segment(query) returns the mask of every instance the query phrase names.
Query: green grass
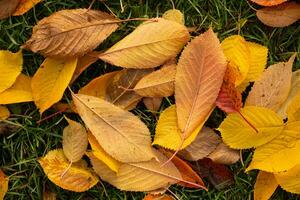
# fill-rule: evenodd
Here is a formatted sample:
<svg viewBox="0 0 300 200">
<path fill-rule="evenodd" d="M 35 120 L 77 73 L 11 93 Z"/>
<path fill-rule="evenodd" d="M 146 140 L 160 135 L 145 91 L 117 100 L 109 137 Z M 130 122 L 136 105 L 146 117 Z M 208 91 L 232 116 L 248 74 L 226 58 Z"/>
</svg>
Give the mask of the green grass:
<svg viewBox="0 0 300 200">
<path fill-rule="evenodd" d="M 40 124 L 36 123 L 41 117 L 33 103 L 28 103 L 8 106 L 13 114 L 10 119 L 10 123 L 17 125 L 21 128 L 8 135 L 0 135 L 0 167 L 10 177 L 9 190 L 5 199 L 42 199 L 42 193 L 45 186 L 57 194 L 58 199 L 140 199 L 145 195 L 141 193 L 133 193 L 120 191 L 105 183 L 99 184 L 86 193 L 76 193 L 63 190 L 51 183 L 44 174 L 36 159 L 52 149 L 61 147 L 62 129 L 67 125 L 61 114 Z M 248 40 L 265 45 L 269 48 L 269 64 L 287 59 L 294 52 L 300 53 L 300 23 L 298 22 L 286 28 L 271 28 L 265 26 L 257 20 L 254 9 L 259 7 L 249 3 L 245 0 L 174 0 L 175 7 L 185 13 L 186 25 L 197 29 L 197 33 L 193 33 L 194 36 L 201 33 L 211 26 L 218 35 L 221 40 L 230 35 L 241 34 Z M 88 7 L 91 1 L 87 0 L 46 0 L 22 16 L 0 21 L 0 49 L 7 49 L 16 52 L 24 42 L 30 37 L 32 28 L 38 21 L 56 11 L 69 8 L 77 8 Z M 244 173 L 245 166 L 250 162 L 251 152 L 243 152 L 244 165 L 239 163 L 230 167 L 235 175 L 235 186 L 222 191 L 218 191 L 209 185 L 209 192 L 198 190 L 192 190 L 174 186 L 169 189 L 181 199 L 227 199 L 245 200 L 253 198 L 253 187 L 255 180 L 256 172 Z M 110 10 L 121 19 L 140 17 L 153 17 L 160 16 L 165 11 L 172 8 L 172 2 L 167 0 L 161 1 L 157 0 L 123 1 L 124 12 L 121 13 L 120 0 L 97 1 L 92 8 L 108 12 Z M 115 69 L 99 60 L 75 82 L 72 87 L 75 91 L 95 77 L 99 75 Z M 28 51 L 24 51 L 24 67 L 23 72 L 29 75 L 33 75 L 44 58 L 39 55 L 34 54 Z M 139 22 L 129 22 L 124 24 L 110 38 L 101 45 L 99 49 L 107 48 L 132 31 Z M 138 115 L 145 121 L 152 132 L 155 126 L 155 117 L 145 110 L 141 103 L 133 112 Z M 217 127 L 224 116 L 221 112 L 215 111 L 206 124 L 211 127 Z M 300 199 L 300 198 L 278 189 L 272 199 Z M 169 105 L 169 101 L 165 100 L 161 110 Z M 49 115 L 56 111 L 50 109 L 43 116 Z M 293 67 L 300 68 L 299 60 Z M 65 94 L 64 100 L 69 100 L 69 95 Z"/>
</svg>

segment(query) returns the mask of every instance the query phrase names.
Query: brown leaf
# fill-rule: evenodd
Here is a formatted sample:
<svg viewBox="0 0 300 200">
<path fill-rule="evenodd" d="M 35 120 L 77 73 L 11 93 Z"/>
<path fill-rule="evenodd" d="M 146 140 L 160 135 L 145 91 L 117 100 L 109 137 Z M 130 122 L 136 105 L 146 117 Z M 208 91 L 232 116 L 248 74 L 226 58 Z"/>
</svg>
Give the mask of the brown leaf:
<svg viewBox="0 0 300 200">
<path fill-rule="evenodd" d="M 19 127 L 10 123 L 8 123 L 4 121 L 0 121 L 0 136 L 2 135 L 6 136 L 5 135 L 13 134 L 12 133 L 16 132 Z"/>
<path fill-rule="evenodd" d="M 50 16 L 43 19 L 33 28 L 33 33 L 31 37 L 23 46 L 23 48 L 30 49 L 31 51 L 40 53 L 44 56 L 49 57 L 58 57 L 62 58 L 71 57 L 80 57 L 93 50 L 113 32 L 118 28 L 117 24 L 118 20 L 109 14 L 97 10 L 79 9 L 74 9 L 72 10 L 62 10 L 55 13 Z"/>
<path fill-rule="evenodd" d="M 57 194 L 53 192 L 49 191 L 51 190 L 45 189 L 43 192 L 43 200 L 56 200 L 56 198 Z"/>
<path fill-rule="evenodd" d="M 149 97 L 145 97 L 144 99 L 143 97 L 143 102 L 148 110 L 152 112 L 157 112 L 159 109 L 161 105 L 163 98 L 159 97 L 152 97 L 154 98 Z"/>
<path fill-rule="evenodd" d="M 275 6 L 263 8 L 257 11 L 256 14 L 259 20 L 263 23 L 268 26 L 275 27 L 283 27 L 288 26 L 300 19 L 300 4 L 296 2 L 290 1 L 292 2 L 288 2 Z"/>
<path fill-rule="evenodd" d="M 0 0 L 0 20 L 3 19 L 4 19 L 11 16 L 14 12 L 18 5 L 20 1 L 21 0 Z"/>
<path fill-rule="evenodd" d="M 232 149 L 222 142 L 223 143 L 220 143 L 214 151 L 207 156 L 209 158 L 216 163 L 224 164 L 228 165 L 236 163 L 240 158 L 240 154 L 239 151 Z"/>
</svg>

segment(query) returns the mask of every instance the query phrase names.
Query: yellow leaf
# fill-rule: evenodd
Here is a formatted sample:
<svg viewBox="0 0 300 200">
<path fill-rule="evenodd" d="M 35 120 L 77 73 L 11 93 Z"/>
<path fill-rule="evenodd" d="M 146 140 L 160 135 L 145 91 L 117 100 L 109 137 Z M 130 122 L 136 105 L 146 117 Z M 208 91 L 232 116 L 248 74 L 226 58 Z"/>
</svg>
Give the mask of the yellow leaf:
<svg viewBox="0 0 300 200">
<path fill-rule="evenodd" d="M 24 14 L 32 8 L 37 4 L 43 0 L 20 0 L 20 2 L 18 6 L 15 11 L 14 10 L 13 16 L 17 16 L 22 15 Z"/>
<path fill-rule="evenodd" d="M 92 134 L 91 132 L 88 132 L 88 140 L 91 146 L 93 155 L 98 159 L 108 166 L 111 170 L 117 173 L 121 163 L 116 160 L 113 158 L 108 154 L 107 154 L 101 146 L 96 139 Z"/>
<path fill-rule="evenodd" d="M 293 193 L 300 194 L 300 164 L 298 164 L 289 170 L 284 172 L 276 173 L 274 174 L 277 181 L 281 188 L 289 192 Z"/>
<path fill-rule="evenodd" d="M 104 100 L 95 97 L 79 94 L 72 94 L 73 100 L 79 114 L 85 123 L 86 127 L 90 130 L 104 150 L 115 159 L 122 162 L 134 162 L 147 161 L 155 157 L 152 150 L 150 133 L 146 125 L 136 116 L 131 113 L 120 108 Z"/>
<path fill-rule="evenodd" d="M 10 115 L 10 112 L 7 107 L 3 106 L 0 105 L 0 121 L 3 120 L 7 119 Z"/>
<path fill-rule="evenodd" d="M 40 110 L 40 113 L 42 113 L 56 103 L 62 98 L 63 94 L 69 83 L 73 75 L 74 71 L 76 67 L 77 59 L 62 60 L 49 58 L 46 58 L 38 70 L 33 77 L 31 84 L 34 102 Z"/>
<path fill-rule="evenodd" d="M 9 52 L 11 51 L 0 50 L 0 93 L 12 86 L 21 72 L 23 63 L 22 51 L 15 53 Z"/>
<path fill-rule="evenodd" d="M 247 169 L 247 171 L 254 169 L 259 169 L 268 172 L 280 172 L 288 170 L 296 165 L 300 163 L 300 159 L 299 155 L 300 149 L 300 133 L 299 135 L 300 127 L 300 121 L 296 122 L 290 123 L 286 126 L 282 133 L 269 142 L 263 145 L 256 148 L 254 152 L 252 161 Z"/>
<path fill-rule="evenodd" d="M 276 180 L 274 175 L 271 173 L 266 172 L 262 171 L 258 171 L 260 172 L 258 173 L 254 187 L 254 200 L 269 200 L 272 195 L 275 191 L 278 186 L 278 184 Z"/>
<path fill-rule="evenodd" d="M 17 78 L 15 82 L 12 86 L 1 93 L 0 94 L 0 104 L 11 104 L 15 103 L 28 102 L 33 101 L 31 86 L 31 78 L 23 74 L 20 74 Z"/>
<path fill-rule="evenodd" d="M 75 121 L 69 119 L 65 117 L 69 124 L 68 126 L 64 128 L 63 133 L 63 150 L 65 155 L 69 161 L 73 163 L 78 161 L 82 158 L 86 151 L 88 144 L 88 143 L 87 133 L 84 127 L 79 123 Z"/>
<path fill-rule="evenodd" d="M 298 95 L 293 98 L 290 102 L 288 106 L 286 111 L 288 119 L 289 122 L 298 121 L 300 121 L 300 103 L 299 105 L 300 99 L 300 93 L 299 91 Z"/>
<path fill-rule="evenodd" d="M 118 28 L 117 22 L 119 22 L 119 20 L 109 14 L 97 10 L 79 9 L 74 9 L 70 10 L 63 10 L 56 12 L 49 16 L 39 21 L 37 25 L 33 29 L 32 37 L 23 45 L 23 48 L 30 49 L 31 51 L 40 53 L 46 57 L 56 57 L 63 58 L 80 57 L 93 50 L 109 36 L 113 32 Z"/>
<path fill-rule="evenodd" d="M 235 85 L 237 86 L 241 84 L 246 78 L 250 67 L 250 51 L 246 41 L 244 38 L 238 35 L 234 35 L 228 37 L 222 41 L 222 47 L 225 55 L 228 61 L 230 66 L 234 67 L 238 72 L 238 76 L 237 76 Z"/>
<path fill-rule="evenodd" d="M 2 170 L 0 168 L 0 200 L 3 200 L 5 195 L 8 190 L 8 188 L 9 178 L 7 177 L 6 176 Z"/>
<path fill-rule="evenodd" d="M 235 113 L 229 114 L 221 124 L 218 129 L 221 133 L 223 141 L 232 148 L 237 149 L 246 149 L 260 146 L 270 141 L 280 134 L 284 127 L 282 119 L 273 111 L 262 107 L 248 106 L 241 109 L 241 114 L 245 117 L 243 118 L 239 113 Z M 254 128 L 250 126 L 250 124 L 256 128 L 258 131 L 257 133 Z M 243 119 L 246 118 L 249 123 L 248 123 Z"/>
<path fill-rule="evenodd" d="M 111 170 L 102 162 L 95 157 L 92 153 L 88 153 L 88 155 L 91 160 L 94 170 L 99 175 L 102 180 L 106 181 L 119 189 L 129 191 L 144 191 L 146 192 L 168 187 L 172 184 L 179 182 L 182 178 L 179 172 L 172 162 L 167 163 L 166 165 L 162 166 L 163 163 L 167 161 L 167 158 L 158 151 L 154 150 L 156 156 L 158 160 L 153 159 L 149 161 L 144 162 L 126 163 L 122 163 L 120 166 L 117 174 Z"/>
<path fill-rule="evenodd" d="M 174 9 L 169 9 L 171 10 L 167 10 L 162 16 L 163 19 L 164 17 L 164 19 L 173 21 L 183 25 L 185 24 L 184 16 L 182 12 L 180 10 Z"/>
<path fill-rule="evenodd" d="M 159 18 L 152 21 L 144 22 L 139 26 L 132 32 L 105 52 L 99 55 L 99 58 L 114 65 L 123 67 L 128 68 L 151 68 L 156 67 L 175 57 L 189 40 L 189 35 L 188 31 L 186 27 L 176 22 Z"/>
<path fill-rule="evenodd" d="M 87 163 L 83 160 L 78 161 L 80 162 L 73 163 L 70 167 L 68 161 L 64 154 L 62 149 L 56 149 L 56 150 L 49 151 L 45 157 L 39 159 L 39 162 L 48 178 L 54 183 L 60 187 L 67 190 L 78 192 L 83 192 L 88 190 L 98 183 L 98 179 L 96 175 L 87 167 Z"/>
<path fill-rule="evenodd" d="M 237 150 L 232 149 L 222 142 L 217 146 L 215 150 L 208 155 L 207 158 L 211 159 L 213 162 L 223 164 L 230 165 L 236 163 L 240 158 L 240 152 Z"/>
<path fill-rule="evenodd" d="M 176 70 L 176 65 L 177 64 L 173 63 L 165 66 L 160 69 L 149 74 L 145 76 L 138 82 L 134 88 L 134 91 L 140 95 L 146 97 L 166 97 L 170 96 L 174 94 L 174 85 Z"/>
<path fill-rule="evenodd" d="M 214 108 L 217 97 L 222 84 L 227 65 L 221 46 L 217 37 L 213 31 L 210 28 L 209 30 L 191 41 L 183 51 L 178 62 L 175 80 L 175 91 L 176 109 L 178 121 L 178 126 L 182 133 L 182 138 L 184 139 L 190 136 L 193 131 L 197 128 L 201 129 L 200 125 L 206 121 L 208 116 Z"/>
<path fill-rule="evenodd" d="M 287 63 L 282 62 L 271 66 L 266 69 L 262 74 L 259 80 L 255 82 L 247 98 L 245 104 L 247 106 L 259 106 L 268 108 L 276 112 L 287 98 L 291 87 L 292 69 L 293 64 L 295 57 L 295 53 Z"/>
<path fill-rule="evenodd" d="M 155 132 L 156 133 L 154 138 L 153 145 L 159 145 L 165 148 L 173 150 L 177 150 L 181 143 L 181 132 L 178 127 L 177 124 L 177 120 L 176 109 L 175 105 L 172 105 L 164 110 L 160 115 L 159 120 L 158 120 Z M 201 126 L 199 126 L 199 127 L 195 129 L 193 133 L 187 138 L 185 139 L 181 149 L 183 149 L 193 142 L 198 134 L 201 128 Z"/>
</svg>

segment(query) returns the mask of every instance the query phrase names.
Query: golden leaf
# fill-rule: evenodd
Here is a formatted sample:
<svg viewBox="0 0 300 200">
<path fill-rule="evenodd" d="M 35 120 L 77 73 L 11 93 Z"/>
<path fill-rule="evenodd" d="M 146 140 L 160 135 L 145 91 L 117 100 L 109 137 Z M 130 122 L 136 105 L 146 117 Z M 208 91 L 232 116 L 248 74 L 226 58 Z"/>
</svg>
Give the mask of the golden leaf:
<svg viewBox="0 0 300 200">
<path fill-rule="evenodd" d="M 163 19 L 164 17 L 164 19 L 173 21 L 183 25 L 185 24 L 184 16 L 182 12 L 180 10 L 174 9 L 169 9 L 171 10 L 167 10 L 162 16 Z"/>
<path fill-rule="evenodd" d="M 274 174 L 276 179 L 278 183 L 281 187 L 283 189 L 286 191 L 293 193 L 300 194 L 300 164 L 298 164 L 289 170 L 284 172 L 276 173 Z"/>
<path fill-rule="evenodd" d="M 24 14 L 32 8 L 37 4 L 43 0 L 20 0 L 20 2 L 13 14 L 13 16 L 17 16 L 22 15 Z"/>
<path fill-rule="evenodd" d="M 262 171 L 258 171 L 260 172 L 258 173 L 254 187 L 254 200 L 269 200 L 272 195 L 275 191 L 278 186 L 278 184 L 276 180 L 274 175 L 271 173 L 266 172 Z"/>
<path fill-rule="evenodd" d="M 9 178 L 7 177 L 6 176 L 2 170 L 0 168 L 0 200 L 3 200 L 5 195 L 8 190 L 8 188 Z"/>
<path fill-rule="evenodd" d="M 5 120 L 10 116 L 10 112 L 7 107 L 3 106 L 0 105 L 0 121 Z"/>
</svg>

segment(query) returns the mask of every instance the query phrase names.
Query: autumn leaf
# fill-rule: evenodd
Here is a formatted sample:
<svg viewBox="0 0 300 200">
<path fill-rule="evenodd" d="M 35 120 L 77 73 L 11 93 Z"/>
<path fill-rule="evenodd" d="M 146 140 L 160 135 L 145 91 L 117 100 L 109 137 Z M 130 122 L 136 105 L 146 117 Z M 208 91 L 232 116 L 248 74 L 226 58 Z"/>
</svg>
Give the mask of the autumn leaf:
<svg viewBox="0 0 300 200">
<path fill-rule="evenodd" d="M 276 179 L 278 183 L 281 187 L 283 189 L 286 191 L 293 193 L 300 194 L 300 165 L 298 164 L 289 170 L 284 172 L 276 173 L 274 174 Z"/>
<path fill-rule="evenodd" d="M 289 0 L 250 0 L 262 6 L 272 6 L 281 4 Z"/>
<path fill-rule="evenodd" d="M 278 184 L 276 180 L 274 175 L 271 173 L 266 172 L 262 171 L 258 171 L 260 172 L 258 173 L 254 187 L 254 200 L 269 200 L 272 195 L 275 191 L 278 186 Z"/>
<path fill-rule="evenodd" d="M 0 93 L 7 89 L 11 87 L 16 80 L 17 78 L 20 74 L 22 70 L 23 61 L 22 52 L 20 51 L 16 53 L 13 53 L 9 51 L 1 50 L 0 51 Z M 2 4 L 2 2 L 7 2 L 5 1 L 1 1 L 0 4 Z"/>
<path fill-rule="evenodd" d="M 300 107 L 299 103 L 300 99 L 300 93 L 292 99 L 288 106 L 286 111 L 288 119 L 289 122 L 298 121 L 300 121 Z"/>
<path fill-rule="evenodd" d="M 167 20 L 161 18 L 157 18 L 150 21 L 145 22 L 138 26 L 135 30 L 113 46 L 105 52 L 101 54 L 99 54 L 99 58 L 113 65 L 114 65 L 126 68 L 151 68 L 156 67 L 175 57 L 180 51 L 184 45 L 188 42 L 189 38 L 189 34 L 185 26 L 173 21 Z"/>
<path fill-rule="evenodd" d="M 46 58 L 37 71 L 33 77 L 31 83 L 32 92 L 34 101 L 37 106 L 40 110 L 40 113 L 42 113 L 60 100 L 72 77 L 76 67 L 77 59 L 56 59 Z"/>
<path fill-rule="evenodd" d="M 0 94 L 0 104 L 10 104 L 17 103 L 28 102 L 33 101 L 33 99 L 31 87 L 31 78 L 23 74 L 20 74 L 12 86 L 1 93 Z"/>
<path fill-rule="evenodd" d="M 173 21 L 183 25 L 185 24 L 184 16 L 182 12 L 180 10 L 174 9 L 170 9 L 163 13 L 162 18 L 164 18 L 164 19 Z"/>
<path fill-rule="evenodd" d="M 146 107 L 149 111 L 154 113 L 158 111 L 161 105 L 163 98 L 159 97 L 145 97 L 144 99 L 143 97 L 143 102 Z"/>
<path fill-rule="evenodd" d="M 48 178 L 54 183 L 60 187 L 67 190 L 78 192 L 83 192 L 88 190 L 98 183 L 98 179 L 91 170 L 87 168 L 87 163 L 81 159 L 79 162 L 73 163 L 69 168 L 69 163 L 66 157 L 65 157 L 62 149 L 56 149 L 48 152 L 46 156 L 39 159 L 39 162 Z"/>
<path fill-rule="evenodd" d="M 149 74 L 145 76 L 138 82 L 134 88 L 134 91 L 140 95 L 146 97 L 166 97 L 170 96 L 174 94 L 174 85 L 176 70 L 176 64 L 172 62 L 164 66 L 160 69 Z"/>
<path fill-rule="evenodd" d="M 228 115 L 221 124 L 218 129 L 221 133 L 222 138 L 225 143 L 230 147 L 236 149 L 246 149 L 263 145 L 270 141 L 276 137 L 282 132 L 284 127 L 282 119 L 273 111 L 267 108 L 251 106 L 248 106 L 241 109 L 241 114 L 237 113 L 233 113 Z M 248 124 L 251 123 L 256 129 L 256 130 Z M 244 120 L 247 119 L 249 123 Z"/>
<path fill-rule="evenodd" d="M 24 14 L 32 8 L 37 4 L 43 0 L 20 0 L 20 2 L 13 14 L 13 16 L 17 16 L 22 15 Z"/>
<path fill-rule="evenodd" d="M 96 48 L 101 43 L 113 32 L 118 28 L 117 22 L 119 22 L 119 20 L 108 14 L 97 10 L 79 9 L 75 9 L 71 10 L 61 10 L 39 21 L 37 25 L 33 29 L 32 37 L 23 45 L 23 48 L 29 49 L 34 52 L 38 52 L 47 57 L 57 57 L 61 58 L 72 57 L 80 57 Z"/>
<path fill-rule="evenodd" d="M 14 12 L 18 5 L 20 1 L 21 0 L 1 0 L 0 3 L 0 20 L 4 19 L 11 16 Z M 0 59 L 1 61 L 2 59 L 2 58 Z"/>
<path fill-rule="evenodd" d="M 203 127 L 198 135 L 194 141 L 184 149 L 178 152 L 178 155 L 183 158 L 190 161 L 196 161 L 201 159 L 207 156 L 215 150 L 218 145 L 221 141 L 221 138 L 211 129 L 207 127 Z"/>
<path fill-rule="evenodd" d="M 201 128 L 209 115 L 214 108 L 217 97 L 222 84 L 223 77 L 226 70 L 226 61 L 218 39 L 212 29 L 209 30 L 191 41 L 187 46 L 182 53 L 177 66 L 177 70 L 175 80 L 175 91 L 176 109 L 178 121 L 178 126 L 182 133 L 181 135 L 182 141 L 190 136 L 196 128 Z"/>
<path fill-rule="evenodd" d="M 294 23 L 300 19 L 300 4 L 296 2 L 290 1 L 292 2 L 288 2 L 275 6 L 262 8 L 262 9 L 257 10 L 256 14 L 259 20 L 264 24 L 268 26 L 275 27 L 285 27 L 290 25 Z"/>
<path fill-rule="evenodd" d="M 232 149 L 222 142 L 223 143 L 218 144 L 218 145 L 215 150 L 208 155 L 207 158 L 209 158 L 216 163 L 224 164 L 229 165 L 236 163 L 240 158 L 240 152 L 237 150 Z"/>
<path fill-rule="evenodd" d="M 43 200 L 56 200 L 57 198 L 56 199 L 57 194 L 48 190 L 44 190 L 43 193 Z"/>
<path fill-rule="evenodd" d="M 4 197 L 7 191 L 8 191 L 8 187 L 9 179 L 0 168 L 0 200 L 4 199 Z"/>
<path fill-rule="evenodd" d="M 6 106 L 1 106 L 0 104 L 0 121 L 5 120 L 10 116 L 10 112 Z"/>
<path fill-rule="evenodd" d="M 174 198 L 166 194 L 158 195 L 149 194 L 145 196 L 143 200 L 174 200 Z"/>
<path fill-rule="evenodd" d="M 64 128 L 63 133 L 63 149 L 64 153 L 68 160 L 72 163 L 79 161 L 82 158 L 86 151 L 88 144 L 87 132 L 86 131 L 84 127 L 79 123 L 75 121 L 69 119 L 65 117 L 65 118 L 68 122 L 68 126 Z"/>
<path fill-rule="evenodd" d="M 79 94 L 72 94 L 73 100 L 79 114 L 85 123 L 86 127 L 90 130 L 104 150 L 115 159 L 124 162 L 134 162 L 147 161 L 155 157 L 152 150 L 150 132 L 144 123 L 136 116 L 131 113 L 120 108 L 104 100 L 95 97 Z"/>
<path fill-rule="evenodd" d="M 275 64 L 266 69 L 261 76 L 260 79 L 255 82 L 246 100 L 245 105 L 248 106 L 259 106 L 268 108 L 276 112 L 287 98 L 291 87 L 292 69 L 293 64 L 295 57 L 295 53 L 289 60 L 289 61 L 285 63 L 283 62 Z"/>
</svg>

